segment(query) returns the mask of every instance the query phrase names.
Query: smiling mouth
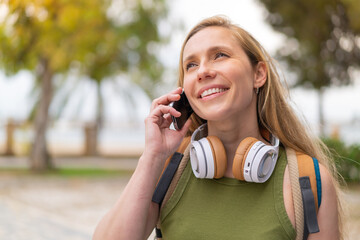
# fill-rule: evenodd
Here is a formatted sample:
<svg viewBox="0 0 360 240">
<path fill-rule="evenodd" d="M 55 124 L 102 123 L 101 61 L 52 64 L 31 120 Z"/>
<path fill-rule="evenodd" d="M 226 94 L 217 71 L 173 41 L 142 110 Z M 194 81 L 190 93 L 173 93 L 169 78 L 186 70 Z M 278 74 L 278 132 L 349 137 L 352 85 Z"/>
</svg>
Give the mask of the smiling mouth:
<svg viewBox="0 0 360 240">
<path fill-rule="evenodd" d="M 221 93 L 225 91 L 229 90 L 229 88 L 210 88 L 212 89 L 205 90 L 200 96 L 200 98 L 203 98 L 217 93 Z"/>
</svg>

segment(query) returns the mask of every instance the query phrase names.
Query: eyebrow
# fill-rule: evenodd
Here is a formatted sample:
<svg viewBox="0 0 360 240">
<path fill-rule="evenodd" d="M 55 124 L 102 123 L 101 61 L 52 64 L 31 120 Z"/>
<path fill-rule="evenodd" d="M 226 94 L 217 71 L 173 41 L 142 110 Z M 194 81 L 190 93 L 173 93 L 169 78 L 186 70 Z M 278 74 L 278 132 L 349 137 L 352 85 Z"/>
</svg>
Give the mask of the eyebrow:
<svg viewBox="0 0 360 240">
<path fill-rule="evenodd" d="M 224 45 L 220 45 L 218 46 L 214 46 L 206 50 L 206 52 L 215 52 L 219 50 L 223 50 L 230 51 L 230 48 Z M 188 61 L 191 59 L 195 58 L 196 54 L 192 54 L 188 56 L 183 60 L 183 64 L 184 63 Z"/>
</svg>

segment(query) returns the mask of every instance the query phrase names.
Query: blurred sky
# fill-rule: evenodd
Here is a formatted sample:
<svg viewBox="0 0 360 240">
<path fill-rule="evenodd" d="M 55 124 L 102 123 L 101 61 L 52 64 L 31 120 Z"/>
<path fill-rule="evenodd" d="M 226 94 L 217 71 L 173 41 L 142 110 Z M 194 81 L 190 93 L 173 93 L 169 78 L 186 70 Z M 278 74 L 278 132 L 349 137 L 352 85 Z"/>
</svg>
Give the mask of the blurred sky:
<svg viewBox="0 0 360 240">
<path fill-rule="evenodd" d="M 265 48 L 272 56 L 278 48 L 282 46 L 284 36 L 273 31 L 269 25 L 265 22 L 266 10 L 256 0 L 224 0 L 220 1 L 214 0 L 185 0 L 177 1 L 173 0 L 168 2 L 170 6 L 169 19 L 166 24 L 160 24 L 161 31 L 165 33 L 171 33 L 171 40 L 169 44 L 161 49 L 159 53 L 164 65 L 169 69 L 176 69 L 178 64 L 179 52 L 184 38 L 189 30 L 197 23 L 204 18 L 218 14 L 222 14 L 229 17 L 236 23 L 251 33 Z M 25 118 L 29 111 L 29 102 L 31 102 L 29 95 L 33 82 L 32 76 L 28 73 L 22 72 L 13 77 L 6 77 L 0 71 L 0 121 L 4 121 L 10 117 L 20 120 Z M 344 124 L 354 119 L 360 120 L 360 75 L 358 72 L 355 76 L 357 80 L 353 86 L 329 89 L 325 95 L 325 119 L 332 124 Z M 312 125 L 316 125 L 318 119 L 317 114 L 318 105 L 315 91 L 299 89 L 293 89 L 291 93 L 292 98 L 298 110 L 303 113 L 308 122 Z M 103 85 L 103 90 L 109 99 L 107 113 L 108 117 L 116 119 L 126 117 L 126 112 L 119 112 L 119 109 L 127 109 L 118 105 L 124 104 L 113 90 L 112 84 L 108 83 Z M 88 103 L 81 110 L 81 118 L 87 120 L 91 119 L 94 114 L 93 108 L 94 104 L 93 96 L 95 96 L 95 90 L 91 83 L 83 83 L 79 91 L 86 92 Z M 135 103 L 134 107 L 138 109 L 137 113 L 138 119 L 142 122 L 148 112 L 150 101 L 138 89 L 129 82 L 126 87 L 134 90 L 136 99 L 140 99 Z M 171 24 L 182 20 L 184 26 L 184 30 L 172 31 Z M 71 112 L 75 111 L 70 109 L 65 114 L 71 119 Z M 175 85 L 176 75 L 174 79 L 169 81 Z"/>
</svg>

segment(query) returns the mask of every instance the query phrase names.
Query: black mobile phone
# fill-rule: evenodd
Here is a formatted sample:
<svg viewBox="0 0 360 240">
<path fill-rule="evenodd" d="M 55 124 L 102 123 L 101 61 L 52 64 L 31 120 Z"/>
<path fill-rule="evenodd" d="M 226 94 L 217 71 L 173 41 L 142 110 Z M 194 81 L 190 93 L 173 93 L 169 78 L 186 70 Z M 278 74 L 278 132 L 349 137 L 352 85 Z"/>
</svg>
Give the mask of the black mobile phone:
<svg viewBox="0 0 360 240">
<path fill-rule="evenodd" d="M 177 130 L 181 130 L 187 120 L 191 115 L 193 112 L 193 111 L 186 96 L 184 90 L 180 95 L 180 100 L 171 103 L 171 106 L 181 113 L 181 115 L 180 117 L 176 117 L 172 116 L 172 120 L 175 128 Z"/>
</svg>

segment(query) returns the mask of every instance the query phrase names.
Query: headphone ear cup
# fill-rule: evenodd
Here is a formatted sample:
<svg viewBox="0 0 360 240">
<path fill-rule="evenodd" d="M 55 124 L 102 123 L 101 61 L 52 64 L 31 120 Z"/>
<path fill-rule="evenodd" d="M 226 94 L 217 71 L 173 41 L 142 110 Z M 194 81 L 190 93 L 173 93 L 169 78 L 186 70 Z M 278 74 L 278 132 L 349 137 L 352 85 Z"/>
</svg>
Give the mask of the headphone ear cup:
<svg viewBox="0 0 360 240">
<path fill-rule="evenodd" d="M 227 166 L 227 158 L 225 149 L 221 141 L 218 137 L 212 136 L 208 136 L 207 139 L 211 147 L 213 157 L 214 165 L 214 178 L 220 178 L 224 176 Z"/>
<path fill-rule="evenodd" d="M 242 140 L 235 153 L 234 159 L 233 162 L 233 169 L 232 167 L 233 174 L 236 179 L 244 181 L 244 176 L 243 172 L 245 161 L 246 158 L 249 152 L 249 151 L 254 144 L 260 140 L 257 139 L 252 137 L 248 137 L 243 140 Z"/>
</svg>

